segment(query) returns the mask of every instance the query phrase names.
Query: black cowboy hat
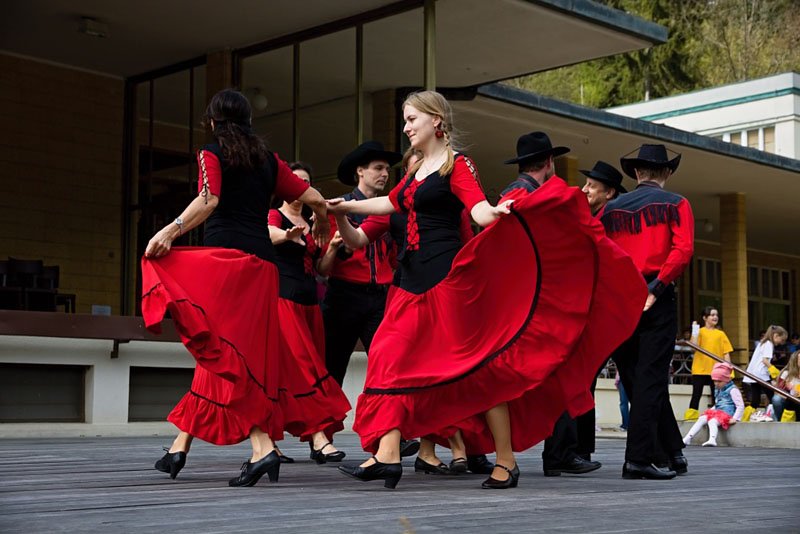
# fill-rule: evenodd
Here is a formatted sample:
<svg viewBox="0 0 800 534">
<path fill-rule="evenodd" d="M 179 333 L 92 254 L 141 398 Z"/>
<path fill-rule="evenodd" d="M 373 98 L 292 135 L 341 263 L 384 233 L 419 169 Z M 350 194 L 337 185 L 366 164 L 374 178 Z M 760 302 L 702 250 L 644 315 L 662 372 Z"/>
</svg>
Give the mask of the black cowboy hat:
<svg viewBox="0 0 800 534">
<path fill-rule="evenodd" d="M 636 150 L 632 151 L 620 158 L 620 163 L 623 171 L 629 176 L 636 179 L 635 168 L 656 168 L 665 167 L 669 168 L 671 172 L 675 172 L 681 160 L 681 154 L 667 148 L 663 145 L 643 144 L 638 150 L 638 155 L 635 157 L 630 157 Z M 675 156 L 671 159 L 669 159 L 668 151 Z"/>
<path fill-rule="evenodd" d="M 619 193 L 626 193 L 627 191 L 622 185 L 623 176 L 614 166 L 602 161 L 597 161 L 591 170 L 580 170 L 581 173 L 588 177 L 603 183 L 613 188 Z"/>
<path fill-rule="evenodd" d="M 550 156 L 557 157 L 567 153 L 571 150 L 567 147 L 561 146 L 553 147 L 549 137 L 546 133 L 538 131 L 522 135 L 518 138 L 517 145 L 517 157 L 504 161 L 503 164 L 514 164 L 529 160 L 540 160 Z"/>
<path fill-rule="evenodd" d="M 399 153 L 385 150 L 383 144 L 377 141 L 371 140 L 363 143 L 343 158 L 340 163 L 337 170 L 337 176 L 340 181 L 347 185 L 356 185 L 355 175 L 357 167 L 369 165 L 373 161 L 387 161 L 391 167 L 401 161 L 403 156 Z"/>
</svg>

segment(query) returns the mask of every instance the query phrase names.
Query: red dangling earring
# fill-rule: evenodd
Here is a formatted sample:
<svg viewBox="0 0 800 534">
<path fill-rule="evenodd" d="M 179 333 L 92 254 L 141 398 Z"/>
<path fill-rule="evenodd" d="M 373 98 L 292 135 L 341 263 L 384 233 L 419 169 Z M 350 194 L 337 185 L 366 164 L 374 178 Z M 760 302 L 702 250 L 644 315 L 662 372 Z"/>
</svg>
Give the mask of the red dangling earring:
<svg viewBox="0 0 800 534">
<path fill-rule="evenodd" d="M 435 137 L 440 139 L 444 137 L 444 133 L 442 130 L 438 129 L 435 132 Z"/>
</svg>

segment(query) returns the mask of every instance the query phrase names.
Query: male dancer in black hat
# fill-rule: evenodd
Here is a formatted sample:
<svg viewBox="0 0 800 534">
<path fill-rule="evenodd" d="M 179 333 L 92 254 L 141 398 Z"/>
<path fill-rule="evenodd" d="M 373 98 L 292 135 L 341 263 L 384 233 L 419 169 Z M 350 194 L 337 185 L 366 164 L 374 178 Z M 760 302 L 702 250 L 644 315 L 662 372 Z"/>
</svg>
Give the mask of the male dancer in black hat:
<svg viewBox="0 0 800 534">
<path fill-rule="evenodd" d="M 388 235 L 363 248 L 354 251 L 340 245 L 337 238 L 333 246 L 329 246 L 321 262 L 320 273 L 328 275 L 328 290 L 322 304 L 326 343 L 326 368 L 337 382 L 342 385 L 352 352 L 359 338 L 368 352 L 373 337 L 383 317 L 388 287 L 392 280 L 393 272 L 390 262 L 391 241 Z M 376 197 L 386 186 L 391 166 L 399 162 L 402 156 L 398 153 L 384 150 L 383 145 L 376 141 L 367 141 L 343 158 L 337 170 L 339 180 L 348 185 L 356 185 L 352 192 L 344 196 L 344 200 L 360 200 Z M 357 228 L 365 217 L 351 214 L 350 221 Z M 334 235 L 336 230 L 332 224 Z"/>
<path fill-rule="evenodd" d="M 519 175 L 501 194 L 501 200 L 520 198 L 533 193 L 548 180 L 555 176 L 554 158 L 567 153 L 571 149 L 561 146 L 554 147 L 545 132 L 531 132 L 520 137 L 517 142 L 517 157 L 505 161 L 504 164 L 517 164 L 519 168 Z M 563 473 L 577 474 L 590 472 L 599 468 L 602 464 L 585 459 L 576 452 L 578 442 L 576 422 L 565 412 L 557 421 L 551 437 L 545 440 L 543 458 L 545 476 L 557 476 Z"/>
<path fill-rule="evenodd" d="M 581 474 L 590 472 L 600 468 L 603 464 L 591 460 L 591 455 L 595 450 L 595 439 L 596 413 L 594 407 L 587 412 L 573 419 L 566 412 L 557 420 L 552 435 L 544 441 L 543 458 L 543 468 L 545 476 L 558 476 L 563 473 L 574 474 Z M 591 170 L 580 170 L 586 177 L 586 182 L 582 188 L 593 214 L 597 214 L 610 200 L 625 192 L 625 188 L 621 185 L 623 177 L 613 166 L 599 160 Z M 591 387 L 591 391 L 593 396 L 596 385 L 596 378 Z"/>
<path fill-rule="evenodd" d="M 631 400 L 630 422 L 622 478 L 668 479 L 688 471 L 688 463 L 682 452 L 684 446 L 669 398 L 668 377 L 677 323 L 677 313 L 674 282 L 686 268 L 693 254 L 694 218 L 689 202 L 680 195 L 664 190 L 665 183 L 678 167 L 681 155 L 677 154 L 670 159 L 665 145 L 641 145 L 637 157 L 624 156 L 620 161 L 623 171 L 639 182 L 635 190 L 608 203 L 600 217 L 609 237 L 629 254 L 647 282 L 649 291 L 643 314 L 634 333 L 613 355 L 624 386 Z"/>
<path fill-rule="evenodd" d="M 352 353 L 359 338 L 368 354 L 372 340 L 384 314 L 387 292 L 393 277 L 393 270 L 390 262 L 393 244 L 388 234 L 364 247 L 353 251 L 342 245 L 332 220 L 333 238 L 319 265 L 319 274 L 328 275 L 328 289 L 321 305 L 325 330 L 326 364 L 327 370 L 339 384 L 343 382 Z M 356 186 L 352 192 L 343 196 L 344 200 L 361 200 L 378 196 L 384 189 L 388 181 L 390 168 L 402 159 L 402 154 L 385 150 L 382 144 L 376 141 L 367 141 L 345 156 L 337 169 L 337 177 L 343 183 Z M 403 456 L 415 455 L 419 448 L 419 442 L 414 440 L 401 442 L 401 452 Z M 348 219 L 354 227 L 358 227 L 366 217 L 358 215 L 348 215 Z"/>
</svg>

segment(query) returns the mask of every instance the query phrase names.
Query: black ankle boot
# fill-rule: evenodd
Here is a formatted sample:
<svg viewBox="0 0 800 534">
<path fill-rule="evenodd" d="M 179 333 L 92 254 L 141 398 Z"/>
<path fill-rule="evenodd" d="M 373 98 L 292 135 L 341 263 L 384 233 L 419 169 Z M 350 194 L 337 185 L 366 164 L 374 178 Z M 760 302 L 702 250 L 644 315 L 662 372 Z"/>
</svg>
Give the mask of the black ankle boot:
<svg viewBox="0 0 800 534">
<path fill-rule="evenodd" d="M 390 489 L 394 489 L 402 476 L 402 463 L 381 463 L 373 456 L 375 463 L 367 467 L 342 465 L 337 469 L 344 474 L 362 481 L 384 480 L 384 486 Z"/>
<path fill-rule="evenodd" d="M 170 453 L 168 448 L 165 447 L 166 454 L 155 463 L 155 469 L 164 473 L 168 473 L 173 481 L 177 476 L 178 474 L 185 464 L 187 456 L 186 452 L 180 451 L 174 453 Z"/>
<path fill-rule="evenodd" d="M 318 464 L 323 464 L 327 462 L 340 462 L 346 457 L 346 453 L 342 451 L 338 451 L 326 454 L 323 452 L 326 447 L 332 445 L 329 441 L 319 449 L 314 449 L 313 442 L 309 442 L 310 450 L 311 448 L 310 458 Z"/>
<path fill-rule="evenodd" d="M 229 481 L 229 486 L 234 487 L 247 486 L 247 487 L 255 485 L 264 474 L 267 474 L 270 482 L 277 482 L 279 477 L 279 472 L 281 463 L 279 455 L 274 450 L 261 459 L 255 462 L 246 461 L 242 466 L 241 473 L 238 477 L 234 478 Z"/>
<path fill-rule="evenodd" d="M 483 482 L 481 487 L 484 489 L 500 489 L 517 488 L 520 475 L 520 471 L 517 465 L 512 469 L 511 469 L 499 464 L 494 465 L 510 473 L 508 479 L 502 481 L 495 479 L 491 476 Z"/>
</svg>

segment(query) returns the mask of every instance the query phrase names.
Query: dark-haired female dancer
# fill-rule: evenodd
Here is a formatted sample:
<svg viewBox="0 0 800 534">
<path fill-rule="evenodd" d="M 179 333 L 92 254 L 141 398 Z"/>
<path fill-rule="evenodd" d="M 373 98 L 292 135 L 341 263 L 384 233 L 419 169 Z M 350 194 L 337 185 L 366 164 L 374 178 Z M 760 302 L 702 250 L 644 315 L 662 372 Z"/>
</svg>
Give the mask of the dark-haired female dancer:
<svg viewBox="0 0 800 534">
<path fill-rule="evenodd" d="M 143 282 L 142 312 L 147 328 L 157 332 L 164 314 L 169 311 L 183 342 L 198 362 L 190 391 L 167 417 L 181 432 L 165 455 L 155 465 L 174 479 L 184 465 L 193 436 L 219 445 L 236 444 L 250 436 L 253 456 L 243 464 L 240 475 L 228 482 L 232 486 L 252 486 L 266 473 L 273 482 L 278 479 L 280 460 L 273 441 L 282 438 L 283 422 L 278 402 L 279 369 L 278 272 L 274 262 L 274 251 L 266 230 L 271 195 L 290 201 L 299 200 L 312 208 L 317 215 L 313 235 L 322 242 L 329 233 L 325 203 L 319 193 L 292 173 L 286 164 L 277 157 L 251 129 L 251 108 L 246 98 L 239 92 L 224 89 L 213 97 L 205 113 L 215 141 L 198 151 L 199 193 L 179 217 L 156 234 L 149 242 L 142 264 Z M 179 248 L 170 252 L 173 239 L 205 222 L 204 247 Z"/>
<path fill-rule="evenodd" d="M 269 213 L 269 234 L 276 251 L 276 261 L 280 276 L 280 297 L 278 301 L 278 314 L 281 327 L 281 381 L 280 396 L 285 430 L 309 442 L 311 459 L 319 464 L 342 461 L 346 454 L 332 445 L 333 434 L 343 429 L 342 423 L 351 407 L 340 386 L 325 368 L 325 334 L 319 302 L 315 273 L 321 250 L 311 238 L 311 211 L 298 200 L 291 202 L 284 201 Z M 296 161 L 288 166 L 305 182 L 311 184 L 311 167 Z"/>
</svg>

